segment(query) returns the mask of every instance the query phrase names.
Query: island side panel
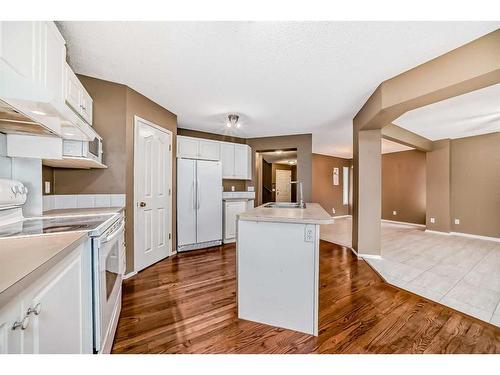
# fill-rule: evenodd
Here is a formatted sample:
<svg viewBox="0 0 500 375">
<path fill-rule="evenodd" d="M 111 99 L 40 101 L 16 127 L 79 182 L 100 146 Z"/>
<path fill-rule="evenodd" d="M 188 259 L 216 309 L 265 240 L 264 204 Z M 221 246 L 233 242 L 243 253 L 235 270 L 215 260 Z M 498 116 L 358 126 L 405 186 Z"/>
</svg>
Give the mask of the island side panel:
<svg viewBox="0 0 500 375">
<path fill-rule="evenodd" d="M 238 225 L 237 258 L 238 297 L 238 314 L 239 318 L 303 332 L 310 334 L 317 335 L 318 311 L 318 287 L 319 271 L 318 267 L 319 249 L 319 226 L 310 224 L 263 222 L 239 220 Z M 311 228 L 313 235 L 312 241 L 306 241 L 306 228 Z"/>
</svg>

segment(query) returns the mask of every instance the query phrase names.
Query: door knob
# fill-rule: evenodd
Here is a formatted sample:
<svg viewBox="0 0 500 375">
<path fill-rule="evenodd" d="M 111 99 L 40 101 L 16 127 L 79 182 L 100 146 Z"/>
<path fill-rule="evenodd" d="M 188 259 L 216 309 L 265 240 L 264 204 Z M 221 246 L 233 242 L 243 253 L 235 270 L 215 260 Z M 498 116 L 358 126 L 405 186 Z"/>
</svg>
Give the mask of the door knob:
<svg viewBox="0 0 500 375">
<path fill-rule="evenodd" d="M 146 203 L 144 202 L 140 202 L 139 205 L 141 207 L 145 207 L 146 205 Z"/>
</svg>

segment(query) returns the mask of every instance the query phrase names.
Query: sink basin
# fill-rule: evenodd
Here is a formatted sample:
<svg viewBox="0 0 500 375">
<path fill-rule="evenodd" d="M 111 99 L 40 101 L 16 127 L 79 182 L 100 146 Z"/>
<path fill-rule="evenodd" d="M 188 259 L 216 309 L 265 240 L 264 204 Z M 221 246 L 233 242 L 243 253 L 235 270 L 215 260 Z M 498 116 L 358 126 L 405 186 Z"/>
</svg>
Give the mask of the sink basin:
<svg viewBox="0 0 500 375">
<path fill-rule="evenodd" d="M 264 207 L 269 208 L 296 208 L 300 209 L 301 208 L 305 208 L 305 204 L 304 203 L 304 207 L 301 207 L 299 203 L 287 202 L 272 202 L 265 204 Z"/>
</svg>

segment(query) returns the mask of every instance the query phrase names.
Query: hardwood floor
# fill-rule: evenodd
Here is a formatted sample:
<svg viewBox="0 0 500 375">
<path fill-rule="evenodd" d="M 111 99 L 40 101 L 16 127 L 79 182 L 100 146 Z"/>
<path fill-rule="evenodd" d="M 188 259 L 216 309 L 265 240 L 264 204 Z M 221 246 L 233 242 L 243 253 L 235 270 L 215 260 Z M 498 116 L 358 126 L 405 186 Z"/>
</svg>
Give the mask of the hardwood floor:
<svg viewBox="0 0 500 375">
<path fill-rule="evenodd" d="M 122 311 L 112 353 L 500 353 L 500 329 L 428 300 L 388 285 L 363 261 L 356 258 L 349 249 L 321 240 L 320 249 L 320 324 L 318 337 L 237 319 L 236 306 L 235 246 L 231 245 L 180 254 L 160 262 L 124 282 Z"/>
</svg>

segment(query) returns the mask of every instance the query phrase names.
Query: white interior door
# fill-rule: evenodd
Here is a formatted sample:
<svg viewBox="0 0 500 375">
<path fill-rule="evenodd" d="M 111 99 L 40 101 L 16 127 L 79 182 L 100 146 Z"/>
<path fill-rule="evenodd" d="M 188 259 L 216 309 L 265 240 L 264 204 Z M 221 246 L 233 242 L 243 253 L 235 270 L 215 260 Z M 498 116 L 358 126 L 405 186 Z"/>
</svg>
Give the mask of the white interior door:
<svg viewBox="0 0 500 375">
<path fill-rule="evenodd" d="M 276 202 L 291 202 L 291 170 L 276 170 Z"/>
<path fill-rule="evenodd" d="M 200 243 L 211 241 L 222 240 L 222 167 L 221 162 L 197 160 L 197 227 L 197 242 Z"/>
<path fill-rule="evenodd" d="M 135 193 L 134 255 L 134 265 L 135 271 L 141 270 L 171 254 L 172 250 L 171 230 L 172 226 L 172 199 L 171 195 L 172 183 L 172 154 L 171 150 L 172 138 L 172 133 L 136 116 L 135 118 L 135 146 L 134 169 Z"/>
<path fill-rule="evenodd" d="M 194 244 L 197 242 L 196 235 L 196 214 L 197 206 L 196 175 L 196 160 L 190 159 L 185 159 L 177 158 L 177 165 L 177 240 L 178 246 Z"/>
</svg>

